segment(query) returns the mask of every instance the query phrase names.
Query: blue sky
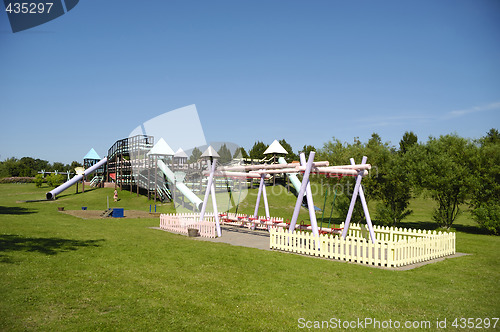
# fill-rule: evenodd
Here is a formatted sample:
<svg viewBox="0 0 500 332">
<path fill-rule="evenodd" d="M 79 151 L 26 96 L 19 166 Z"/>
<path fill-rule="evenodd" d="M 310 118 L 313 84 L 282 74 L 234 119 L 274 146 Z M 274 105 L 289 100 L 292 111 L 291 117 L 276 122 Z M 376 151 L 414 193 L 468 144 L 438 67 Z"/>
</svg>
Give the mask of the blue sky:
<svg viewBox="0 0 500 332">
<path fill-rule="evenodd" d="M 115 1 L 82 0 L 72 11 L 48 23 L 22 32 L 12 34 L 3 5 L 0 15 L 0 141 L 0 158 L 30 156 L 51 161 L 69 162 L 80 159 L 93 147 L 102 157 L 115 141 L 125 137 L 140 124 L 162 113 L 192 104 L 196 105 L 207 141 L 230 141 L 249 149 L 257 139 L 269 144 L 275 139 L 285 138 L 296 151 L 306 143 L 319 147 L 334 137 L 351 143 L 355 136 L 365 141 L 375 132 L 396 146 L 404 133 L 412 129 L 423 142 L 430 135 L 436 136 L 454 132 L 465 137 L 478 138 L 500 123 L 500 2 L 496 0 L 388 1 Z"/>
</svg>

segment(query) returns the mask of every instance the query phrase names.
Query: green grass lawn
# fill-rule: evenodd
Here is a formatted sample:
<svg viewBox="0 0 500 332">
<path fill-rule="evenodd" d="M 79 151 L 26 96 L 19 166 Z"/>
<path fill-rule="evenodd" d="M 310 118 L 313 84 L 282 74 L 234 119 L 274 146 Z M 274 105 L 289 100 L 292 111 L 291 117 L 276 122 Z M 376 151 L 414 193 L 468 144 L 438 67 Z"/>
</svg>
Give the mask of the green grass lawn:
<svg viewBox="0 0 500 332">
<path fill-rule="evenodd" d="M 326 321 L 331 319 L 352 320 L 370 318 L 382 321 L 430 321 L 433 331 L 437 320 L 447 319 L 447 330 L 456 330 L 450 325 L 455 318 L 491 318 L 500 316 L 500 238 L 479 233 L 468 215 L 464 213 L 457 222 L 457 251 L 472 254 L 405 271 L 393 271 L 278 252 L 274 252 L 201 241 L 152 229 L 159 224 L 158 218 L 85 220 L 57 212 L 58 205 L 70 209 L 106 209 L 106 195 L 112 200 L 112 189 L 97 189 L 76 195 L 71 188 L 52 202 L 17 203 L 17 201 L 43 198 L 47 188 L 37 188 L 32 184 L 4 184 L 0 189 L 0 330 L 11 331 L 38 330 L 46 331 L 143 330 L 169 330 L 174 331 L 211 330 L 271 331 L 298 330 L 299 319 Z M 415 213 L 407 219 L 406 225 L 432 227 L 430 220 L 432 201 L 421 198 L 411 203 Z M 290 218 L 296 198 L 290 194 L 272 195 L 268 190 L 272 215 Z M 150 202 L 145 198 L 123 191 L 118 202 L 110 202 L 111 206 L 148 211 Z M 240 207 L 242 213 L 252 213 L 257 190 L 252 190 Z M 157 204 L 159 212 L 174 212 L 173 204 Z M 307 219 L 307 212 L 303 209 L 300 218 Z M 316 205 L 322 208 L 322 203 L 316 199 Z"/>
</svg>

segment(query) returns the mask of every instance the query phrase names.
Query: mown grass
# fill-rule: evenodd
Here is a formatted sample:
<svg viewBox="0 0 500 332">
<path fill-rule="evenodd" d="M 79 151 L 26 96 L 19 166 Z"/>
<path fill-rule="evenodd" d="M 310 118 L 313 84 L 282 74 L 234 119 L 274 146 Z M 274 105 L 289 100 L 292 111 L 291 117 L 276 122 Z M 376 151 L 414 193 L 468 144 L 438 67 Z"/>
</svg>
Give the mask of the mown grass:
<svg viewBox="0 0 500 332">
<path fill-rule="evenodd" d="M 457 317 L 499 317 L 500 238 L 492 236 L 461 232 L 457 232 L 457 251 L 472 254 L 405 271 L 392 271 L 295 255 L 200 241 L 148 228 L 159 224 L 158 218 L 85 220 L 57 212 L 57 206 L 75 210 L 87 205 L 89 209 L 105 209 L 107 195 L 112 196 L 112 190 L 100 189 L 76 195 L 68 191 L 55 202 L 15 203 L 20 200 L 42 198 L 47 188 L 36 189 L 33 184 L 19 185 L 0 185 L 0 330 L 16 331 L 27 330 L 57 331 L 126 330 L 162 330 L 181 331 L 204 330 L 277 331 L 297 329 L 299 317 L 308 320 L 328 320 L 334 317 L 345 320 L 369 317 L 380 320 L 418 321 L 429 320 L 434 330 L 436 319 L 448 319 L 448 330 L 453 330 L 450 321 Z M 295 198 L 270 193 L 271 213 L 288 218 Z M 147 199 L 122 191 L 119 202 L 109 204 L 129 209 L 150 210 Z M 415 213 L 409 222 L 430 223 L 429 201 L 418 201 L 414 202 Z M 243 209 L 253 213 L 252 190 Z M 163 211 L 173 211 L 172 204 L 157 206 Z"/>
</svg>

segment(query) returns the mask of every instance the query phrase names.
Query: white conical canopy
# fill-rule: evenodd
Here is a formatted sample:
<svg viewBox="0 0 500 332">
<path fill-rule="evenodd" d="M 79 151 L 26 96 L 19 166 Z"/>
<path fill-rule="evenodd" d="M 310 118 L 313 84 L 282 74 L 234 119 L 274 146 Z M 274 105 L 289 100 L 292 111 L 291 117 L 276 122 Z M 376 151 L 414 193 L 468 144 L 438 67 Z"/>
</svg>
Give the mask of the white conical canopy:
<svg viewBox="0 0 500 332">
<path fill-rule="evenodd" d="M 175 152 L 174 157 L 179 158 L 188 158 L 188 156 L 184 151 L 182 148 L 180 148 Z"/>
<path fill-rule="evenodd" d="M 217 158 L 221 157 L 219 155 L 211 145 L 202 153 L 201 157 L 212 157 Z"/>
<path fill-rule="evenodd" d="M 163 138 L 160 138 L 160 139 L 147 154 L 148 155 L 158 155 L 171 156 L 175 154 L 171 147 L 167 144 Z"/>
<path fill-rule="evenodd" d="M 274 140 L 270 146 L 265 150 L 264 154 L 288 154 L 288 153 L 281 145 L 277 140 Z"/>
</svg>

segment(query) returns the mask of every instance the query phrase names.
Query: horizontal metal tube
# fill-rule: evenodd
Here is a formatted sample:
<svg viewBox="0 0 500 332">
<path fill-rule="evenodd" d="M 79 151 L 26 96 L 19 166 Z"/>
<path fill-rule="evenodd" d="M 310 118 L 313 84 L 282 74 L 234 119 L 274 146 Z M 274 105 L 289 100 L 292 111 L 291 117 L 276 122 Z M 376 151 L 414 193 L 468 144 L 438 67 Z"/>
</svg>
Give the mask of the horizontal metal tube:
<svg viewBox="0 0 500 332">
<path fill-rule="evenodd" d="M 51 199 L 55 199 L 57 194 L 61 193 L 62 192 L 83 179 L 83 175 L 77 175 L 73 177 L 73 178 L 59 186 L 54 189 L 46 194 L 46 199 L 50 200 Z M 97 163 L 91 167 L 84 171 L 84 175 L 87 175 L 92 173 L 96 170 L 102 166 L 107 163 L 107 158 L 105 157 Z"/>
</svg>

